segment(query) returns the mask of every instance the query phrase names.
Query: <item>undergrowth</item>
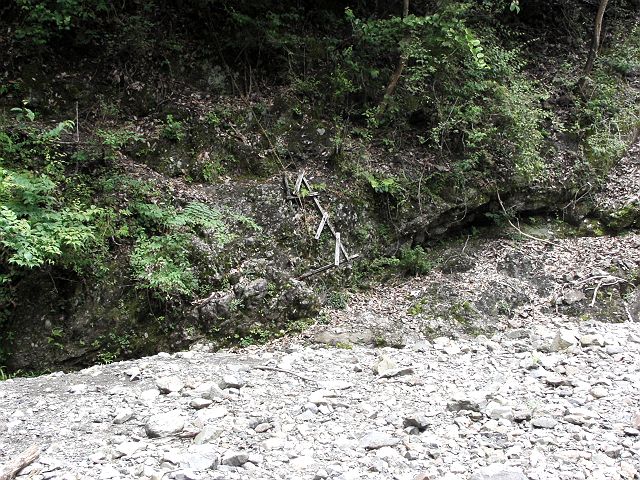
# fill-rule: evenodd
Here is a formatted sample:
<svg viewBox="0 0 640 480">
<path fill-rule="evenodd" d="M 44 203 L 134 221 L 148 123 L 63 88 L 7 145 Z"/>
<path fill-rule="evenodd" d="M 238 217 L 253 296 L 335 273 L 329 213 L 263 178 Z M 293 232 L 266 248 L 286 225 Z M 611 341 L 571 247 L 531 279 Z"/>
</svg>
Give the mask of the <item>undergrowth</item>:
<svg viewBox="0 0 640 480">
<path fill-rule="evenodd" d="M 633 88 L 627 79 L 627 75 L 640 68 L 640 26 L 636 26 L 630 33 L 626 33 L 612 42 L 612 46 L 603 52 L 598 67 L 592 75 L 591 82 L 587 85 L 578 128 L 584 139 L 584 151 L 589 164 L 600 180 L 604 179 L 609 170 L 628 148 L 631 133 L 640 127 L 640 93 L 637 88 Z"/>
<path fill-rule="evenodd" d="M 108 272 L 110 259 L 116 251 L 130 252 L 130 276 L 136 288 L 148 290 L 161 301 L 170 302 L 200 294 L 202 282 L 208 278 L 195 264 L 194 240 L 202 241 L 219 249 L 235 239 L 233 231 L 260 229 L 250 218 L 200 202 L 190 202 L 183 206 L 147 180 L 133 178 L 99 163 L 96 171 L 96 162 L 112 161 L 125 144 L 140 137 L 126 129 L 106 131 L 98 129 L 96 138 L 86 146 L 70 145 L 66 140 L 71 133 L 73 122 L 61 122 L 51 129 L 38 122 L 37 115 L 25 105 L 13 111 L 14 121 L 5 118 L 0 133 L 0 309 L 6 315 L 14 301 L 14 285 L 33 269 L 63 269 L 81 277 L 99 276 Z M 101 146 L 109 147 L 103 161 L 95 156 Z"/>
</svg>

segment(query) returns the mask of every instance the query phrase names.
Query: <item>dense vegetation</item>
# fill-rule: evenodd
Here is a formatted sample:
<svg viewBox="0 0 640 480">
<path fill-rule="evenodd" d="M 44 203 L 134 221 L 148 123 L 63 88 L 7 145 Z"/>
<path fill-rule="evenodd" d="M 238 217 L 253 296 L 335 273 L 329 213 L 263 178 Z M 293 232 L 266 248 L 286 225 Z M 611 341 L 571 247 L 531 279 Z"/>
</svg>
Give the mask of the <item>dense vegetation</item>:
<svg viewBox="0 0 640 480">
<path fill-rule="evenodd" d="M 20 286 L 33 276 L 72 277 L 81 283 L 120 275 L 162 313 L 223 287 L 234 260 L 222 250 L 243 232 L 256 232 L 260 228 L 251 218 L 236 211 L 175 195 L 155 175 L 133 175 L 128 160 L 151 166 L 151 171 L 197 184 L 215 184 L 225 177 L 266 178 L 305 158 L 292 135 L 298 125 L 311 125 L 329 140 L 331 165 L 338 174 L 352 176 L 377 197 L 390 225 L 409 211 L 481 190 L 519 191 L 560 180 L 567 195 L 577 197 L 595 188 L 624 151 L 639 119 L 640 32 L 637 1 L 612 1 L 606 13 L 603 39 L 594 69 L 581 83 L 598 4 L 590 1 L 520 0 L 370 2 L 337 0 L 323 2 L 226 0 L 133 0 L 113 3 L 102 0 L 11 0 L 0 7 L 2 62 L 0 73 L 0 311 L 0 330 L 22 300 Z M 362 155 L 376 160 L 363 166 Z"/>
</svg>

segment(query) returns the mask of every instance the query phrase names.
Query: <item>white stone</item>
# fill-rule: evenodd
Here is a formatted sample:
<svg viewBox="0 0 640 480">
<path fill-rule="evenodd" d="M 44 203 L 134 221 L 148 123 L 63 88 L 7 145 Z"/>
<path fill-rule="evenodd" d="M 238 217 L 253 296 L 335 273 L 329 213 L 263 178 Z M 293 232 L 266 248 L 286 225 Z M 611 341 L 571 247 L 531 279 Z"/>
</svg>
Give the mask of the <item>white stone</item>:
<svg viewBox="0 0 640 480">
<path fill-rule="evenodd" d="M 212 400 L 199 397 L 195 397 L 197 398 L 193 398 L 190 402 L 190 406 L 195 409 L 199 410 L 207 407 L 213 403 Z"/>
<path fill-rule="evenodd" d="M 393 370 L 397 369 L 398 367 L 397 363 L 392 359 L 388 357 L 383 355 L 382 357 L 376 365 L 375 370 L 378 375 L 382 375 L 387 372 Z"/>
<path fill-rule="evenodd" d="M 550 347 L 551 352 L 556 352 L 564 350 L 577 344 L 577 336 L 575 332 L 570 330 L 564 329 L 560 329 L 557 333 Z"/>
<path fill-rule="evenodd" d="M 583 347 L 592 346 L 596 345 L 602 347 L 605 345 L 605 341 L 603 335 L 591 334 L 585 334 L 580 337 L 580 343 Z"/>
<path fill-rule="evenodd" d="M 156 414 L 149 418 L 145 426 L 145 431 L 148 437 L 153 438 L 168 436 L 182 431 L 184 427 L 184 420 L 182 416 L 182 412 L 179 410 L 175 410 L 164 413 Z"/>
<path fill-rule="evenodd" d="M 157 389 L 162 393 L 167 394 L 175 392 L 179 392 L 184 388 L 184 384 L 182 380 L 176 376 L 168 376 L 159 378 L 156 382 Z"/>
<path fill-rule="evenodd" d="M 115 417 L 114 418 L 113 423 L 117 425 L 122 424 L 133 418 L 134 414 L 133 410 L 127 406 L 116 411 Z"/>
<path fill-rule="evenodd" d="M 397 445 L 400 441 L 400 439 L 396 438 L 389 434 L 384 432 L 370 432 L 360 439 L 359 445 L 361 448 L 370 449 L 377 449 L 386 446 L 392 446 Z"/>
<path fill-rule="evenodd" d="M 297 470 L 304 470 L 312 467 L 317 464 L 317 463 L 313 457 L 308 455 L 303 455 L 298 457 L 291 459 L 289 463 L 291 467 Z"/>
<path fill-rule="evenodd" d="M 114 457 L 116 458 L 133 455 L 134 453 L 143 448 L 144 448 L 144 444 L 141 442 L 125 442 L 118 444 L 115 448 Z"/>
<path fill-rule="evenodd" d="M 470 480 L 528 480 L 524 473 L 520 468 L 508 466 L 500 463 L 494 463 L 480 469 L 473 473 Z"/>
<path fill-rule="evenodd" d="M 146 403 L 151 403 L 155 401 L 159 396 L 160 394 L 158 390 L 156 389 L 150 389 L 142 392 L 141 392 L 139 396 L 140 400 Z"/>
<path fill-rule="evenodd" d="M 219 387 L 222 389 L 229 389 L 227 388 L 239 389 L 245 385 L 244 381 L 238 377 L 234 375 L 230 374 L 225 374 L 222 379 L 219 383 Z"/>
<path fill-rule="evenodd" d="M 236 467 L 241 466 L 248 462 L 250 456 L 246 452 L 230 450 L 223 455 L 222 460 L 222 465 L 236 466 Z"/>
</svg>

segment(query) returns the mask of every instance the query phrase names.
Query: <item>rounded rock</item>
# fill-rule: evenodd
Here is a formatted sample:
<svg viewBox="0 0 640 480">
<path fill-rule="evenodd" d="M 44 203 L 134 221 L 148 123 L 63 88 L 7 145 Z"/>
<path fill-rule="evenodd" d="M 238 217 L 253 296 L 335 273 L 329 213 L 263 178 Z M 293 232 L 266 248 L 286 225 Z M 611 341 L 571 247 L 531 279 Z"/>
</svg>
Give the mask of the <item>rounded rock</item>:
<svg viewBox="0 0 640 480">
<path fill-rule="evenodd" d="M 145 426 L 145 432 L 149 438 L 157 438 L 172 435 L 178 433 L 184 429 L 184 421 L 179 410 L 174 410 L 164 413 L 156 414 L 149 418 Z"/>
</svg>

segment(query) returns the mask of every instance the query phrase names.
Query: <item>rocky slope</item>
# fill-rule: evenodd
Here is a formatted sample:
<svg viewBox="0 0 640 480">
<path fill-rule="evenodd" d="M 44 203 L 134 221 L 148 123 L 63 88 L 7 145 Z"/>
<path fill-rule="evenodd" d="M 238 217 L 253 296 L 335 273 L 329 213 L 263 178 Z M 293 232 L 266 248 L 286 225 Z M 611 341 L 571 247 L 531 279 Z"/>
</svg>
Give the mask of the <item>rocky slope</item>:
<svg viewBox="0 0 640 480">
<path fill-rule="evenodd" d="M 38 459 L 21 472 L 18 479 L 325 479 L 474 480 L 637 479 L 640 471 L 640 289 L 640 233 L 630 232 L 616 237 L 568 236 L 564 224 L 553 223 L 511 225 L 496 238 L 468 237 L 439 250 L 438 268 L 425 276 L 378 285 L 371 290 L 342 298 L 340 308 L 325 310 L 315 325 L 299 335 L 240 350 L 212 352 L 214 345 L 198 344 L 193 350 L 92 367 L 69 375 L 59 372 L 37 378 L 17 378 L 0 383 L 0 465 L 34 444 L 42 451 Z M 609 179 L 601 205 L 617 211 L 638 201 L 637 155 L 632 151 Z M 586 220 L 581 231 L 601 234 L 599 225 Z"/>
<path fill-rule="evenodd" d="M 18 476 L 23 479 L 165 479 L 471 479 L 475 480 L 574 479 L 635 479 L 640 471 L 640 331 L 637 284 L 639 235 L 629 234 L 624 237 L 532 240 L 472 240 L 453 253 L 470 258 L 423 277 L 384 286 L 350 299 L 346 309 L 326 312 L 323 320 L 302 335 L 240 350 L 211 353 L 205 344 L 185 352 L 93 367 L 73 374 L 56 373 L 41 377 L 16 379 L 0 383 L 0 464 L 36 443 L 42 450 L 41 457 Z M 466 305 L 452 312 L 439 305 Z"/>
<path fill-rule="evenodd" d="M 596 208 L 605 224 L 613 228 L 625 228 L 640 223 L 640 143 L 635 143 L 630 150 L 615 167 L 610 174 L 603 190 L 596 195 Z"/>
</svg>

